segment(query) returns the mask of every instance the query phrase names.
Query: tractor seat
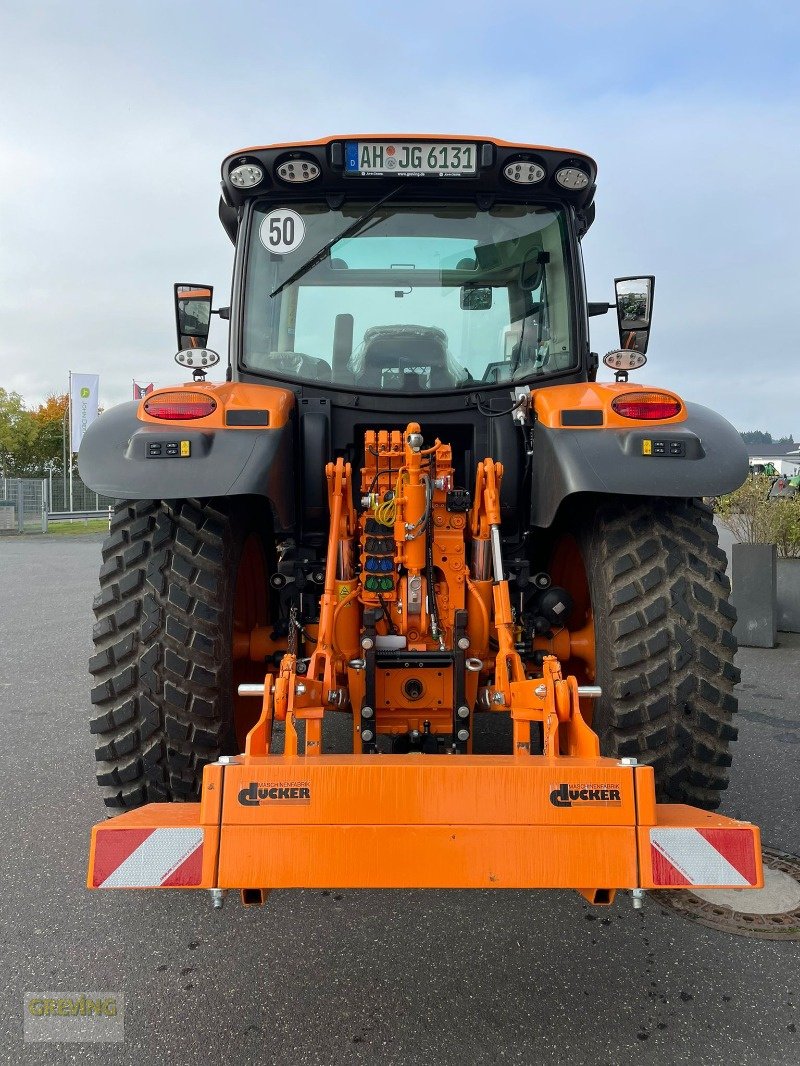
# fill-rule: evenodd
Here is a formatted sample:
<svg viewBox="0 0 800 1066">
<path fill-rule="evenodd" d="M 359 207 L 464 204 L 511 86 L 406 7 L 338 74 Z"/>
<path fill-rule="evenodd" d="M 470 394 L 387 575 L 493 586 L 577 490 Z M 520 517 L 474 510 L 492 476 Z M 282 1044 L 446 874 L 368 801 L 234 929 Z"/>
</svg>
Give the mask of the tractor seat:
<svg viewBox="0 0 800 1066">
<path fill-rule="evenodd" d="M 326 383 L 331 381 L 331 369 L 330 364 L 320 358 L 293 351 L 271 351 L 264 360 L 264 368 L 280 374 L 285 374 L 305 379 L 309 381 Z"/>
<path fill-rule="evenodd" d="M 429 389 L 448 388 L 458 383 L 459 375 L 448 357 L 446 333 L 442 329 L 417 325 L 374 326 L 366 330 L 363 343 L 353 357 L 352 366 L 356 379 L 368 387 L 398 389 L 413 386 L 415 391 L 426 383 Z"/>
</svg>

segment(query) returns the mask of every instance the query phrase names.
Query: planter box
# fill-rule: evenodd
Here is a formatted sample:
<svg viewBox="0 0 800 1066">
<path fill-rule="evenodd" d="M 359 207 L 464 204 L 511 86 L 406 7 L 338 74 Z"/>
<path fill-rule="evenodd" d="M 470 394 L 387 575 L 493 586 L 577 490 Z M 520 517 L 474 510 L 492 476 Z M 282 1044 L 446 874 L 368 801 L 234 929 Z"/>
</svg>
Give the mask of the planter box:
<svg viewBox="0 0 800 1066">
<path fill-rule="evenodd" d="M 736 608 L 738 617 L 734 632 L 740 646 L 773 648 L 776 644 L 777 630 L 777 554 L 775 544 L 733 544 L 731 553 L 732 603 Z"/>
<path fill-rule="evenodd" d="M 778 631 L 800 633 L 800 558 L 778 558 L 777 563 L 777 589 Z"/>
</svg>

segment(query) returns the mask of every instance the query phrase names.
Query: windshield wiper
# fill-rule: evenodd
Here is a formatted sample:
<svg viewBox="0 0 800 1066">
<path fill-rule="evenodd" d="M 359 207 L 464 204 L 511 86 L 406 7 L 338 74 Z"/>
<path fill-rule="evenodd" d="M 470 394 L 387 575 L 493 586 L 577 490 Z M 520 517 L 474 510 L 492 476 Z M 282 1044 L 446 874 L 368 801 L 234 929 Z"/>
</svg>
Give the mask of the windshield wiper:
<svg viewBox="0 0 800 1066">
<path fill-rule="evenodd" d="M 275 297 L 286 287 L 303 276 L 326 257 L 335 244 L 355 234 L 376 214 L 380 207 L 395 196 L 405 188 L 405 184 L 401 184 L 392 190 L 338 234 L 326 243 L 323 247 L 300 266 L 276 288 L 270 294 L 270 298 Z"/>
</svg>

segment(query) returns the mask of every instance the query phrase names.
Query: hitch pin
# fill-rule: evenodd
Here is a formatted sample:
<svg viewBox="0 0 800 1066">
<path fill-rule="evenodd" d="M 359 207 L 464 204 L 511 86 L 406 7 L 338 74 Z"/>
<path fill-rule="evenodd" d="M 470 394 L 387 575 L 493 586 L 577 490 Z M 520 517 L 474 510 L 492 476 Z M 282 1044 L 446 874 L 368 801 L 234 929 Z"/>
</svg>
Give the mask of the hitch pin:
<svg viewBox="0 0 800 1066">
<path fill-rule="evenodd" d="M 602 697 L 602 688 L 598 686 L 587 685 L 583 686 L 578 685 L 577 690 L 579 698 L 598 699 Z M 544 684 L 539 684 L 534 691 L 536 696 L 543 700 L 548 692 Z"/>
<path fill-rule="evenodd" d="M 499 526 L 495 525 L 490 525 L 490 538 L 494 576 L 495 582 L 499 584 L 504 580 L 502 560 L 502 552 Z"/>
</svg>

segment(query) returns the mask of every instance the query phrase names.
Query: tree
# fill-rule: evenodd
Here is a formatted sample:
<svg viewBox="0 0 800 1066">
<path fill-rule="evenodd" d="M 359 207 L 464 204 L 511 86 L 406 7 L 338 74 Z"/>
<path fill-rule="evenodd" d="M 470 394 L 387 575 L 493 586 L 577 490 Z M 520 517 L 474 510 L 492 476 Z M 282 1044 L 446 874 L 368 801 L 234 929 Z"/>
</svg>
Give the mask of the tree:
<svg viewBox="0 0 800 1066">
<path fill-rule="evenodd" d="M 0 388 L 0 471 L 3 477 L 22 476 L 20 472 L 27 464 L 33 443 L 37 435 L 37 427 L 30 412 L 25 409 L 24 402 L 20 394 Z"/>
<path fill-rule="evenodd" d="M 771 433 L 762 431 L 754 430 L 756 431 L 740 431 L 740 435 L 743 441 L 747 444 L 770 444 L 774 443 Z"/>
<path fill-rule="evenodd" d="M 68 403 L 68 395 L 51 395 L 34 412 L 26 409 L 23 399 L 17 392 L 8 392 L 0 387 L 0 472 L 3 477 L 45 477 L 50 469 L 63 470 L 63 448 L 64 416 Z"/>
<path fill-rule="evenodd" d="M 793 435 L 777 438 L 773 438 L 772 434 L 768 431 L 753 430 L 755 431 L 740 431 L 740 436 L 746 444 L 757 445 L 791 445 L 795 444 Z"/>
<path fill-rule="evenodd" d="M 33 470 L 30 476 L 44 476 L 49 469 L 63 470 L 64 419 L 68 406 L 68 394 L 64 393 L 60 395 L 52 394 L 31 414 L 36 426 L 36 437 L 32 443 L 29 459 Z"/>
</svg>

